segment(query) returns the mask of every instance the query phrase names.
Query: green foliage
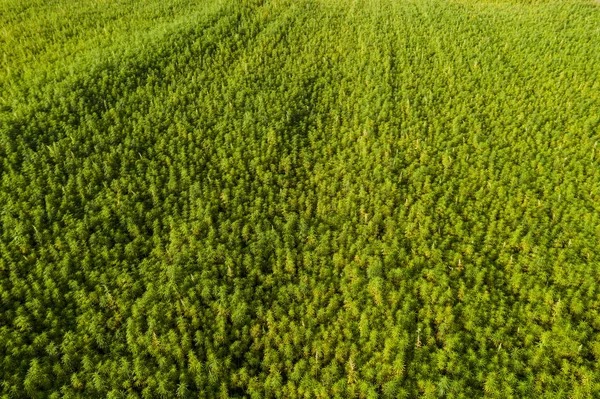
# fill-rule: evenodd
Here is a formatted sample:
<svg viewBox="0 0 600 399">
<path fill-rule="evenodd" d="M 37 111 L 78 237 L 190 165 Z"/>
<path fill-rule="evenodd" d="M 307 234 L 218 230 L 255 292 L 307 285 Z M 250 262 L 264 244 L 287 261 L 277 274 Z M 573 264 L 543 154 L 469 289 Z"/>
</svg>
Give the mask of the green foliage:
<svg viewBox="0 0 600 399">
<path fill-rule="evenodd" d="M 0 79 L 0 398 L 380 398 L 587 398 L 600 396 L 600 243 L 600 7 L 592 1 L 280 0 L 221 2 L 110 0 L 0 1 L 2 69 Z"/>
</svg>

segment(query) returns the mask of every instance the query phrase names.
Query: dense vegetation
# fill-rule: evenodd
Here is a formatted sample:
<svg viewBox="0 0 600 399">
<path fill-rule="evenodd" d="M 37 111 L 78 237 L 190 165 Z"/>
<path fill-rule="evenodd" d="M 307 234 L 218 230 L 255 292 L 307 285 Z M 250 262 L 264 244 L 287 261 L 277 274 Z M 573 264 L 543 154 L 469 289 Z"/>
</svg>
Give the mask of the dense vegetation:
<svg viewBox="0 0 600 399">
<path fill-rule="evenodd" d="M 600 396 L 600 9 L 593 1 L 289 0 L 211 2 L 140 0 L 0 0 L 0 397 L 5 398 L 300 398 L 434 398 L 589 398 Z"/>
</svg>

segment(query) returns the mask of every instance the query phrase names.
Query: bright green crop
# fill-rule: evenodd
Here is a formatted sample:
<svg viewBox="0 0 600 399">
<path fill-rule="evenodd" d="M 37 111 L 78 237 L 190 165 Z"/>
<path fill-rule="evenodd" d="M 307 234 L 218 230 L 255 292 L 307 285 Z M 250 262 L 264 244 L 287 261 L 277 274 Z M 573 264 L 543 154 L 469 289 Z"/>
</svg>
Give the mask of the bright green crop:
<svg viewBox="0 0 600 399">
<path fill-rule="evenodd" d="M 600 3 L 594 1 L 424 0 L 248 0 L 244 1 L 138 0 L 0 0 L 0 398 L 600 398 Z"/>
</svg>

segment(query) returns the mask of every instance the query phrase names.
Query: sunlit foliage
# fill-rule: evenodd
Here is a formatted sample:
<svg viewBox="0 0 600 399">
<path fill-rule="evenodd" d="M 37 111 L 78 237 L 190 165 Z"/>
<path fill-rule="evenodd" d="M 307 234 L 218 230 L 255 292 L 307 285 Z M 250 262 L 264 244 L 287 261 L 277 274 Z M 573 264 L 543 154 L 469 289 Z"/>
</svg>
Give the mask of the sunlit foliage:
<svg viewBox="0 0 600 399">
<path fill-rule="evenodd" d="M 435 398 L 590 398 L 600 396 L 600 5 L 594 1 L 357 0 L 143 1 L 135 0 L 0 0 L 0 398 Z"/>
</svg>

